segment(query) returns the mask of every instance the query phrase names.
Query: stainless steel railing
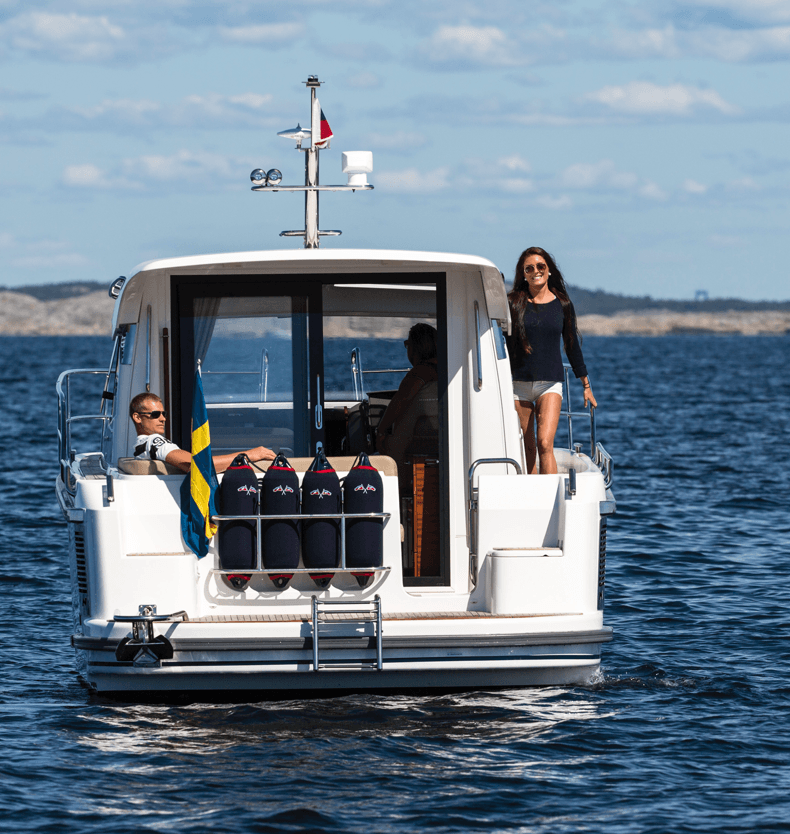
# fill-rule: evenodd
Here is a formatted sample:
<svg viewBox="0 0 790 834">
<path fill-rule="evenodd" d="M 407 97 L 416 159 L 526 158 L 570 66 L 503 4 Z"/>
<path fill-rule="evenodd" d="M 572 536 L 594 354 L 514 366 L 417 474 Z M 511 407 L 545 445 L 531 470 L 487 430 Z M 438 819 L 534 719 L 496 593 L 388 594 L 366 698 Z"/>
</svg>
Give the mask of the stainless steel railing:
<svg viewBox="0 0 790 834">
<path fill-rule="evenodd" d="M 355 400 L 361 401 L 365 398 L 364 375 L 365 374 L 407 373 L 409 369 L 405 368 L 375 369 L 363 369 L 362 362 L 361 351 L 359 347 L 354 347 L 351 352 L 351 363 L 352 381 Z"/>
<path fill-rule="evenodd" d="M 102 421 L 102 436 L 100 442 L 100 467 L 103 472 L 107 471 L 104 445 L 109 436 L 106 430 L 113 418 L 113 413 L 104 413 L 108 399 L 103 398 L 100 413 L 71 415 L 71 378 L 80 375 L 107 375 L 108 371 L 101 369 L 73 369 L 61 373 L 56 384 L 56 391 L 58 399 L 58 455 L 61 476 L 68 490 L 73 493 L 74 485 L 71 468 L 76 453 L 72 445 L 72 425 L 78 422 Z"/>
<path fill-rule="evenodd" d="M 613 478 L 613 462 L 612 458 L 600 442 L 596 440 L 595 407 L 591 407 L 581 412 L 574 412 L 571 407 L 570 396 L 570 376 L 571 366 L 567 363 L 563 363 L 565 383 L 563 397 L 564 407 L 559 414 L 568 420 L 568 449 L 572 452 L 574 448 L 573 429 L 573 419 L 578 418 L 583 418 L 589 421 L 590 458 L 603 473 L 606 488 L 610 488 Z"/>
<path fill-rule="evenodd" d="M 385 522 L 391 518 L 391 513 L 386 512 L 374 513 L 342 513 L 259 515 L 261 514 L 239 515 L 211 515 L 211 522 L 232 521 L 256 521 L 256 567 L 252 569 L 214 569 L 214 573 L 223 575 L 234 574 L 266 574 L 274 572 L 283 572 L 291 574 L 308 574 L 315 573 L 320 569 L 314 568 L 292 569 L 267 569 L 263 567 L 262 548 L 262 523 L 279 520 L 296 521 L 328 519 L 340 519 L 340 565 L 325 570 L 335 573 L 347 573 L 365 571 L 389 572 L 391 568 L 382 566 L 356 566 L 350 569 L 346 564 L 346 519 L 380 518 Z"/>
</svg>

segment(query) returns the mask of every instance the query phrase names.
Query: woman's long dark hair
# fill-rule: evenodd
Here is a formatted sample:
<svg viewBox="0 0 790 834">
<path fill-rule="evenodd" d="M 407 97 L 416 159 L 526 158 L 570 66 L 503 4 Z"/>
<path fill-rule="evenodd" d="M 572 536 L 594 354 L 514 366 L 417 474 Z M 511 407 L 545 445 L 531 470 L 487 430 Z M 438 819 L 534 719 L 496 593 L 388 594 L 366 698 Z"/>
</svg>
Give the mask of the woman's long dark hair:
<svg viewBox="0 0 790 834">
<path fill-rule="evenodd" d="M 544 259 L 549 271 L 548 287 L 559 300 L 562 306 L 565 324 L 566 342 L 566 351 L 569 351 L 573 344 L 574 334 L 578 335 L 580 345 L 582 337 L 577 332 L 575 311 L 569 297 L 563 276 L 551 254 L 540 247 L 529 247 L 521 253 L 516 266 L 513 288 L 508 297 L 516 337 L 527 354 L 531 353 L 532 349 L 526 334 L 524 324 L 524 316 L 527 304 L 533 301 L 529 288 L 529 283 L 524 272 L 524 264 L 528 257 L 536 255 Z"/>
</svg>

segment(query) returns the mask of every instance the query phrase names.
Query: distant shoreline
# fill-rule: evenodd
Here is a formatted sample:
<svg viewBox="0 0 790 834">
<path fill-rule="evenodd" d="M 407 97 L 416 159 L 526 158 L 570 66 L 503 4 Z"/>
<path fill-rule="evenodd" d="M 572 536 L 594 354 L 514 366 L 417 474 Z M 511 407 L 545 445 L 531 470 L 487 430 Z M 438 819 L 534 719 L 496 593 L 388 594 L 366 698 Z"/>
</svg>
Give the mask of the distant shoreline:
<svg viewBox="0 0 790 834">
<path fill-rule="evenodd" d="M 651 308 L 642 310 L 624 310 L 610 314 L 578 314 L 579 328 L 583 335 L 608 336 L 624 335 L 655 336 L 683 334 L 754 335 L 790 335 L 790 309 L 735 309 L 719 311 L 684 311 Z M 0 290 L 0 335 L 15 336 L 65 335 L 72 336 L 109 336 L 114 303 L 105 290 L 98 290 L 66 298 L 42 300 L 25 293 Z M 399 336 L 401 331 L 393 320 L 393 337 Z M 357 335 L 338 332 L 334 335 Z"/>
</svg>

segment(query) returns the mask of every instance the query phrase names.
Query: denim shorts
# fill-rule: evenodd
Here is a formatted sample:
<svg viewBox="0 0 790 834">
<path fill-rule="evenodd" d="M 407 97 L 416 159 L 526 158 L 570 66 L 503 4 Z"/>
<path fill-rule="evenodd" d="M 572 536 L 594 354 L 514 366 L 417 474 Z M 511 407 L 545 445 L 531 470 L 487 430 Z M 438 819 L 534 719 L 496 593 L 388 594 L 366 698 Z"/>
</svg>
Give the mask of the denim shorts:
<svg viewBox="0 0 790 834">
<path fill-rule="evenodd" d="M 563 391 L 563 383 L 550 381 L 527 381 L 513 380 L 514 400 L 532 403 L 534 405 L 544 394 L 551 393 L 555 393 L 562 397 Z"/>
</svg>

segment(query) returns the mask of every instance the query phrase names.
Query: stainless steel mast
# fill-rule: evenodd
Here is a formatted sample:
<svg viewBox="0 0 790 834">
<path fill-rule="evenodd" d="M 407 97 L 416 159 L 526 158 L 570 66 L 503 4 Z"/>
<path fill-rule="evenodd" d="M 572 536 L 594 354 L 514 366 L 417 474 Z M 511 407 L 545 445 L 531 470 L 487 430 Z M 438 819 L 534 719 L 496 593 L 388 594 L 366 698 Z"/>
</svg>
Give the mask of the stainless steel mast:
<svg viewBox="0 0 790 834">
<path fill-rule="evenodd" d="M 343 171 L 349 175 L 349 184 L 321 186 L 319 180 L 319 155 L 321 148 L 321 107 L 316 94 L 317 88 L 322 85 L 317 76 L 311 75 L 305 83 L 311 94 L 311 126 L 309 132 L 298 125 L 293 129 L 282 131 L 277 135 L 296 140 L 296 149 L 305 153 L 305 177 L 304 186 L 281 185 L 282 176 L 279 170 L 273 168 L 267 172 L 257 167 L 250 175 L 253 191 L 305 191 L 305 229 L 284 231 L 279 236 L 303 236 L 305 248 L 319 248 L 321 236 L 337 236 L 343 233 L 339 230 L 319 230 L 319 191 L 343 191 L 372 190 L 374 186 L 366 182 L 365 173 L 372 171 L 372 155 L 368 152 L 343 153 Z M 311 140 L 310 148 L 302 148 L 302 141 L 309 136 Z M 359 156 L 365 157 L 360 164 Z"/>
</svg>

